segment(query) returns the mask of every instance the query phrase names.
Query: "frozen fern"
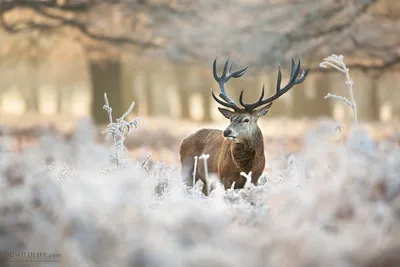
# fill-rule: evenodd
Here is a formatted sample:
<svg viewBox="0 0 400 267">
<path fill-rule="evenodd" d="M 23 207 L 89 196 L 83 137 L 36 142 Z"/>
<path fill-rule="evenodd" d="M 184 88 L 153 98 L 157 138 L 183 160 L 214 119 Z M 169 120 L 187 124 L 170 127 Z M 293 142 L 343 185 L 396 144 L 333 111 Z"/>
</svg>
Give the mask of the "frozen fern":
<svg viewBox="0 0 400 267">
<path fill-rule="evenodd" d="M 112 152 L 109 158 L 110 164 L 115 164 L 117 168 L 125 168 L 128 157 L 128 151 L 124 144 L 126 138 L 134 129 L 138 128 L 138 124 L 141 118 L 137 118 L 129 122 L 125 120 L 125 119 L 132 110 L 134 106 L 135 102 L 132 103 L 127 111 L 119 118 L 117 118 L 115 122 L 113 122 L 112 113 L 112 109 L 109 104 L 106 92 L 104 95 L 105 104 L 102 108 L 108 112 L 110 122 L 107 127 L 101 134 L 105 134 L 105 139 L 108 141 L 111 137 L 114 143 L 112 147 Z M 110 170 L 107 170 L 105 172 L 109 174 Z"/>
</svg>

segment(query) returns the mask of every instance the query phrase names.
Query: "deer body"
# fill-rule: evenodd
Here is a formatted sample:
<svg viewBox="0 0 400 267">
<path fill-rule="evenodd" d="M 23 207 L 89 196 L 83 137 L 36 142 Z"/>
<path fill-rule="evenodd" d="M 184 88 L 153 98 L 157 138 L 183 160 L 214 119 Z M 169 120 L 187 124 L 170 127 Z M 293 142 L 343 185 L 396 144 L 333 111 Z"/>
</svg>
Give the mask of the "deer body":
<svg viewBox="0 0 400 267">
<path fill-rule="evenodd" d="M 219 95 L 222 100 L 216 97 L 212 91 L 212 96 L 216 102 L 226 107 L 233 109 L 233 111 L 223 108 L 218 108 L 222 115 L 226 118 L 230 120 L 230 124 L 224 131 L 213 129 L 202 129 L 184 139 L 181 144 L 180 151 L 182 169 L 181 173 L 183 179 L 189 187 L 193 186 L 193 177 L 195 161 L 194 157 L 204 154 L 210 155 L 207 161 L 208 172 L 217 174 L 226 189 L 231 188 L 232 184 L 235 183 L 234 189 L 243 188 L 247 179 L 239 174 L 243 172 L 247 174 L 252 171 L 251 182 L 256 185 L 265 167 L 265 162 L 263 136 L 261 131 L 257 124 L 258 119 L 267 114 L 274 100 L 275 100 L 288 91 L 296 84 L 303 82 L 307 75 L 307 71 L 303 71 L 300 78 L 297 78 L 300 70 L 300 63 L 296 66 L 294 60 L 292 60 L 292 68 L 289 81 L 285 87 L 281 89 L 281 74 L 278 70 L 277 89 L 275 95 L 264 99 L 264 86 L 262 89 L 261 97 L 255 102 L 250 104 L 243 102 L 243 91 L 241 92 L 239 100 L 243 108 L 238 107 L 233 100 L 228 97 L 225 90 L 225 83 L 231 78 L 237 78 L 242 76 L 246 71 L 248 67 L 232 72 L 231 73 L 232 65 L 227 69 L 228 60 L 226 61 L 222 75 L 219 78 L 216 72 L 216 60 L 214 60 L 213 69 L 214 78 L 219 84 L 221 91 Z M 195 173 L 195 181 L 202 180 L 204 184 L 203 189 L 203 193 L 208 194 L 206 176 L 204 172 L 204 162 L 199 159 Z"/>
<path fill-rule="evenodd" d="M 226 189 L 230 188 L 234 182 L 235 184 L 234 188 L 243 188 L 246 181 L 245 177 L 241 176 L 239 172 L 252 173 L 252 183 L 257 184 L 258 179 L 264 170 L 265 162 L 263 138 L 261 130 L 258 128 L 253 137 L 246 140 L 237 141 L 225 139 L 223 131 L 214 129 L 202 129 L 183 140 L 180 151 L 182 165 L 186 166 L 181 173 L 188 185 L 193 186 L 194 157 L 203 154 L 210 154 L 208 161 L 208 172 L 217 174 Z M 203 162 L 199 161 L 196 173 L 196 180 L 201 179 L 206 186 Z M 205 187 L 203 191 L 205 194 Z"/>
</svg>

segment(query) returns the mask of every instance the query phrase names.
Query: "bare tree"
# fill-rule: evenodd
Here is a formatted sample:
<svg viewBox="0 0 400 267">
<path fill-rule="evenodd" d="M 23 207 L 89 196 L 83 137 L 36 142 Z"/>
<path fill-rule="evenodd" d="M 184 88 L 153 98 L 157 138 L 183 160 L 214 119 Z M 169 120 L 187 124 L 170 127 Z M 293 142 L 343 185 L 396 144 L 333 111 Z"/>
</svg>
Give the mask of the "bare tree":
<svg viewBox="0 0 400 267">
<path fill-rule="evenodd" d="M 353 65 L 362 68 L 380 68 L 394 66 L 399 60 L 397 49 L 400 43 L 399 30 L 400 4 L 394 0 L 336 0 L 264 1 L 254 0 L 192 1 L 154 0 L 132 1 L 96 1 L 92 0 L 74 1 L 22 1 L 2 0 L 1 17 L 3 27 L 10 32 L 17 32 L 31 30 L 46 32 L 56 29 L 72 29 L 81 34 L 75 38 L 94 40 L 113 45 L 134 45 L 140 48 L 154 48 L 159 53 L 164 54 L 175 60 L 189 61 L 193 59 L 209 62 L 217 55 L 234 57 L 237 64 L 249 63 L 259 67 L 252 69 L 274 69 L 277 64 L 287 62 L 294 55 L 311 56 L 317 61 L 331 51 L 346 55 Z M 32 12 L 34 20 L 24 17 L 14 18 L 10 13 L 16 9 Z"/>
<path fill-rule="evenodd" d="M 103 106 L 94 95 L 106 89 L 94 82 L 106 76 L 112 77 L 114 84 L 109 84 L 108 93 L 111 101 L 113 92 L 117 98 L 122 95 L 119 81 L 121 52 L 133 51 L 142 55 L 163 56 L 175 61 L 188 62 L 200 62 L 208 67 L 210 62 L 218 55 L 225 58 L 229 55 L 237 65 L 250 64 L 249 75 L 262 71 L 272 71 L 279 63 L 288 70 L 291 57 L 301 56 L 306 67 L 312 71 L 324 71 L 316 64 L 325 56 L 333 53 L 346 55 L 349 68 L 382 70 L 396 67 L 400 61 L 400 3 L 395 0 L 304 0 L 294 1 L 272 0 L 265 1 L 249 0 L 196 1 L 192 0 L 145 0 L 137 1 L 117 0 L 113 1 L 97 0 L 72 0 L 68 1 L 54 0 L 31 1 L 1 0 L 0 13 L 0 23 L 6 31 L 13 34 L 39 32 L 42 36 L 57 33 L 77 41 L 82 44 L 86 51 L 92 81 L 94 106 Z M 100 121 L 101 112 L 94 120 Z"/>
<path fill-rule="evenodd" d="M 4 75 L 9 72 L 14 72 L 19 69 L 20 79 L 14 77 L 16 83 L 25 103 L 26 110 L 30 112 L 37 112 L 39 109 L 39 99 L 40 75 L 41 69 L 51 55 L 48 49 L 54 47 L 55 40 L 48 38 L 41 38 L 34 34 L 28 34 L 23 36 L 14 36 L 2 42 L 1 61 L 1 65 L 3 69 L 1 74 Z"/>
<path fill-rule="evenodd" d="M 157 31 L 167 36 L 169 40 L 166 51 L 170 57 L 179 60 L 185 56 L 185 60 L 200 60 L 204 62 L 209 62 L 217 55 L 226 56 L 230 55 L 237 64 L 249 64 L 256 65 L 249 72 L 257 70 L 273 70 L 277 64 L 289 64 L 291 56 L 301 56 L 309 59 L 308 65 L 319 62 L 321 58 L 332 53 L 345 55 L 349 62 L 349 67 L 368 68 L 388 68 L 398 63 L 400 59 L 398 49 L 400 42 L 400 10 L 399 3 L 394 0 L 329 0 L 325 1 L 313 0 L 289 1 L 255 1 L 234 0 L 213 2 L 205 1 L 198 3 L 196 16 L 187 21 L 185 17 L 174 16 L 170 24 L 161 25 Z M 180 31 L 170 31 L 172 22 Z"/>
<path fill-rule="evenodd" d="M 92 112 L 96 122 L 106 122 L 102 111 L 96 108 L 102 106 L 102 95 L 107 92 L 111 101 L 121 102 L 122 94 L 121 79 L 122 75 L 121 68 L 121 53 L 133 48 L 136 52 L 140 52 L 144 49 L 154 49 L 162 46 L 164 40 L 158 36 L 153 35 L 152 28 L 166 21 L 169 13 L 177 14 L 186 11 L 174 5 L 174 1 L 96 1 L 92 0 L 76 1 L 57 1 L 53 0 L 33 1 L 2 0 L 0 7 L 0 21 L 2 28 L 11 34 L 30 34 L 34 31 L 42 36 L 53 34 L 58 34 L 66 38 L 71 38 L 82 44 L 86 52 L 92 90 Z M 123 108 L 120 104 L 121 110 L 115 110 L 116 115 L 122 115 Z"/>
<path fill-rule="evenodd" d="M 178 88 L 179 103 L 180 109 L 180 114 L 182 119 L 190 119 L 190 104 L 189 99 L 191 94 L 194 93 L 192 83 L 187 79 L 190 79 L 191 70 L 183 65 L 184 64 L 175 64 L 174 68 L 176 77 L 176 81 Z"/>
</svg>

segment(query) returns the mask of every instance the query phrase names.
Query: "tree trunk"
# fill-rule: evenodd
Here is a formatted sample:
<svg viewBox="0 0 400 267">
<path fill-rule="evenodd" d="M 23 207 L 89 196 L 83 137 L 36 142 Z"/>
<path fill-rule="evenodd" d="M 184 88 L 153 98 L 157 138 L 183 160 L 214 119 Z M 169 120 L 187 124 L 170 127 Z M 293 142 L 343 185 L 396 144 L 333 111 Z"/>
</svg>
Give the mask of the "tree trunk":
<svg viewBox="0 0 400 267">
<path fill-rule="evenodd" d="M 281 98 L 283 99 L 276 100 L 272 105 L 270 111 L 269 111 L 267 116 L 270 117 L 281 117 L 290 115 L 290 107 L 287 103 L 291 103 L 290 99 L 292 92 L 289 91 L 286 95 Z M 274 95 L 276 92 L 277 74 L 274 72 L 270 73 L 265 75 L 267 75 L 265 83 L 265 91 L 264 98 Z M 295 89 L 297 88 L 293 88 L 293 90 Z"/>
<path fill-rule="evenodd" d="M 380 107 L 379 94 L 379 90 L 378 86 L 379 78 L 374 78 L 374 76 L 371 80 L 370 98 L 369 99 L 370 105 L 369 103 L 370 109 L 370 119 L 375 120 L 380 120 Z"/>
<path fill-rule="evenodd" d="M 293 97 L 292 98 L 292 110 L 291 114 L 293 118 L 300 118 L 305 117 L 307 116 L 306 111 L 306 107 L 308 99 L 307 99 L 305 91 L 305 87 L 304 83 L 300 83 L 302 84 L 297 84 L 295 89 L 294 87 L 292 91 L 291 92 Z"/>
<path fill-rule="evenodd" d="M 153 116 L 155 115 L 155 111 L 153 97 L 153 89 L 154 91 L 153 85 L 154 83 L 152 82 L 153 76 L 151 72 L 148 72 L 144 73 L 144 85 L 146 98 L 147 104 L 147 115 L 149 116 Z"/>
<path fill-rule="evenodd" d="M 28 63 L 31 71 L 30 76 L 31 76 L 29 84 L 28 92 L 30 92 L 25 95 L 24 99 L 26 107 L 27 112 L 39 112 L 39 70 L 40 66 L 39 62 L 37 58 L 32 59 Z"/>
<path fill-rule="evenodd" d="M 212 83 L 210 79 L 209 78 L 208 73 L 204 68 L 200 67 L 196 69 L 196 76 L 198 76 L 198 85 L 196 86 L 203 100 L 202 102 L 203 106 L 203 116 L 202 120 L 205 122 L 210 122 L 213 120 L 212 113 L 212 101 L 214 101 L 212 98 L 210 90 L 211 86 L 212 88 Z"/>
<path fill-rule="evenodd" d="M 63 102 L 63 95 L 64 97 L 63 90 L 63 85 L 61 81 L 60 82 L 60 77 L 56 77 L 55 85 L 56 101 L 56 111 L 58 115 L 61 115 L 63 112 L 63 106 L 62 108 Z"/>
<path fill-rule="evenodd" d="M 201 94 L 203 99 L 203 112 L 204 110 L 203 117 L 203 121 L 206 122 L 211 122 L 212 120 L 211 110 L 212 106 L 212 98 L 210 95 L 210 91 L 208 90 L 201 90 Z"/>
<path fill-rule="evenodd" d="M 176 66 L 175 69 L 175 76 L 176 76 L 179 95 L 179 100 L 181 111 L 180 110 L 181 118 L 184 119 L 190 119 L 190 111 L 189 100 L 190 94 L 187 80 L 189 76 L 187 76 L 191 73 L 187 70 L 189 69 L 184 67 L 186 66 Z"/>
<path fill-rule="evenodd" d="M 379 86 L 380 79 L 384 73 L 381 71 L 371 71 L 363 72 L 360 73 L 360 79 L 363 78 L 362 82 L 365 84 L 360 86 L 361 80 L 359 84 L 359 88 L 362 88 L 362 86 L 366 89 L 362 90 L 355 90 L 355 97 L 357 102 L 358 116 L 359 120 L 364 120 L 368 121 L 375 120 L 380 120 L 380 109 Z M 367 75 L 368 79 L 364 79 Z"/>
<path fill-rule="evenodd" d="M 139 106 L 140 101 L 139 100 L 139 94 L 133 89 L 135 89 L 133 84 L 134 74 L 132 65 L 132 62 L 128 59 L 122 62 L 122 95 L 123 96 L 122 101 L 123 110 L 127 110 L 134 100 L 135 103 L 133 111 L 131 112 L 132 114 L 137 113 Z"/>
<path fill-rule="evenodd" d="M 180 104 L 181 110 L 181 118 L 184 119 L 190 119 L 190 109 L 189 102 L 190 94 L 188 91 L 188 90 L 184 85 L 180 84 L 179 87 Z"/>
<path fill-rule="evenodd" d="M 315 107 L 314 108 L 313 116 L 316 117 L 322 117 L 320 116 L 331 117 L 332 115 L 332 110 L 331 105 L 329 100 L 324 99 L 325 96 L 329 93 L 330 89 L 330 84 L 329 75 L 327 74 L 321 73 L 317 73 L 316 75 L 315 73 L 314 83 L 315 97 L 312 101 L 311 106 Z"/>
<path fill-rule="evenodd" d="M 29 112 L 39 112 L 39 91 L 37 85 L 33 84 L 32 83 L 30 90 L 29 88 L 30 93 L 29 94 L 25 99 L 26 110 Z"/>
<path fill-rule="evenodd" d="M 109 121 L 107 113 L 103 108 L 105 103 L 104 98 L 104 93 L 107 93 L 109 103 L 112 108 L 113 119 L 121 117 L 124 113 L 122 101 L 121 67 L 121 63 L 119 58 L 116 58 L 99 61 L 94 61 L 89 58 L 90 73 L 92 92 L 92 96 L 91 111 L 95 124 L 108 124 Z"/>
</svg>

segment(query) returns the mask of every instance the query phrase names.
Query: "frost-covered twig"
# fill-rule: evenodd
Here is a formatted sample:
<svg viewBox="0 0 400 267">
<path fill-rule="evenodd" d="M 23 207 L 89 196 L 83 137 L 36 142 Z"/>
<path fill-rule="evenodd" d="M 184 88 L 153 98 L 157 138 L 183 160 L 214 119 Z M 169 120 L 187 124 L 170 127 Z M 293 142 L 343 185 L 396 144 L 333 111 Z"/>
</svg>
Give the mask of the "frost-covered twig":
<svg viewBox="0 0 400 267">
<path fill-rule="evenodd" d="M 208 172 L 207 159 L 208 159 L 210 155 L 208 154 L 202 154 L 199 158 L 199 159 L 203 159 L 204 161 L 204 173 L 205 171 L 204 177 L 206 182 L 206 186 L 207 194 L 208 195 L 210 191 L 210 182 L 208 176 Z"/>
<path fill-rule="evenodd" d="M 231 189 L 230 187 L 229 191 L 234 191 L 235 187 L 235 183 L 237 182 L 233 182 L 231 185 Z"/>
<path fill-rule="evenodd" d="M 116 122 L 113 122 L 112 115 L 112 109 L 109 104 L 108 98 L 106 92 L 104 95 L 105 104 L 103 107 L 108 113 L 110 122 L 107 127 L 102 133 L 106 135 L 105 139 L 107 140 L 112 136 L 114 143 L 112 148 L 113 152 L 110 156 L 110 163 L 115 162 L 118 168 L 121 167 L 126 167 L 124 162 L 127 158 L 128 151 L 124 144 L 126 136 L 132 132 L 135 127 L 136 129 L 141 118 L 137 118 L 130 122 L 125 121 L 125 119 L 132 110 L 134 106 L 135 102 L 132 102 L 129 108 L 120 118 L 116 119 Z"/>
<path fill-rule="evenodd" d="M 250 171 L 247 175 L 245 172 L 241 172 L 240 175 L 246 178 L 245 188 L 246 187 L 250 187 L 251 185 L 251 180 L 252 172 Z"/>
<path fill-rule="evenodd" d="M 194 186 L 196 182 L 195 176 L 196 178 L 197 164 L 198 158 L 196 155 L 194 158 L 194 170 L 192 176 L 193 174 L 193 189 L 194 187 Z"/>
<path fill-rule="evenodd" d="M 152 153 L 149 153 L 149 154 L 144 160 L 141 165 L 141 168 L 145 169 L 149 177 L 150 177 L 150 174 L 148 166 L 150 159 L 152 155 Z"/>
<path fill-rule="evenodd" d="M 107 95 L 108 94 L 104 93 L 105 105 L 103 106 L 103 110 L 104 109 L 108 112 L 109 118 L 109 122 L 111 125 L 112 121 L 112 109 L 109 104 L 108 97 L 107 99 Z"/>
<path fill-rule="evenodd" d="M 343 145 L 345 141 L 344 139 L 343 128 L 341 125 L 340 125 L 339 125 L 334 129 L 337 130 L 340 134 L 340 138 Z"/>
<path fill-rule="evenodd" d="M 135 102 L 132 102 L 132 103 L 129 108 L 120 118 L 116 119 L 116 123 L 112 121 L 112 109 L 109 105 L 108 102 L 107 95 L 105 92 L 104 96 L 106 104 L 102 107 L 108 112 L 110 122 L 107 128 L 101 133 L 106 134 L 106 138 L 107 140 L 112 136 L 116 142 L 116 136 L 118 136 L 124 139 L 122 139 L 123 142 L 126 137 L 126 136 L 132 132 L 134 128 L 138 128 L 138 124 L 141 119 L 140 118 L 136 118 L 136 119 L 130 122 L 125 121 L 126 116 L 131 112 L 134 106 Z"/>
<path fill-rule="evenodd" d="M 43 174 L 43 172 L 48 172 L 55 178 L 59 179 L 60 182 L 64 182 L 69 180 L 77 175 L 77 174 L 78 173 L 73 170 L 71 170 L 69 165 L 65 163 L 64 163 L 60 166 L 53 163 L 52 164 L 44 166 L 44 167 L 34 172 L 32 176 L 34 178 L 41 178 Z"/>
<path fill-rule="evenodd" d="M 351 102 L 345 97 L 340 96 L 328 93 L 325 97 L 325 99 L 329 98 L 333 98 L 341 100 L 347 105 L 351 107 L 353 111 L 354 119 L 356 127 L 358 128 L 357 109 L 356 103 L 354 98 L 353 89 L 353 82 L 350 77 L 349 72 L 349 68 L 347 68 L 343 60 L 344 57 L 342 55 L 338 56 L 334 54 L 330 56 L 324 59 L 324 60 L 321 64 L 320 62 L 320 67 L 325 68 L 329 67 L 329 66 L 334 68 L 338 70 L 346 75 L 346 82 L 345 82 L 349 89 L 350 98 Z"/>
</svg>

